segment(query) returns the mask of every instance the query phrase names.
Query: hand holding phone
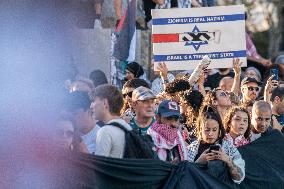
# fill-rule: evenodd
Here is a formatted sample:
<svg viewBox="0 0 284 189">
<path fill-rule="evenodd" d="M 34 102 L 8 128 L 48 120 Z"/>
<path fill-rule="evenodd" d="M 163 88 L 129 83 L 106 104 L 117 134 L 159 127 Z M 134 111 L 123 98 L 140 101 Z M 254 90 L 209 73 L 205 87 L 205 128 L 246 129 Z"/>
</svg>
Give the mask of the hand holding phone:
<svg viewBox="0 0 284 189">
<path fill-rule="evenodd" d="M 272 69 L 270 69 L 270 76 L 274 75 L 275 76 L 271 79 L 277 81 L 279 80 L 278 72 L 278 69 L 274 68 Z"/>
<path fill-rule="evenodd" d="M 220 150 L 220 146 L 218 145 L 211 145 L 209 148 L 209 153 L 210 153 L 213 151 L 211 150 L 218 151 Z"/>
</svg>

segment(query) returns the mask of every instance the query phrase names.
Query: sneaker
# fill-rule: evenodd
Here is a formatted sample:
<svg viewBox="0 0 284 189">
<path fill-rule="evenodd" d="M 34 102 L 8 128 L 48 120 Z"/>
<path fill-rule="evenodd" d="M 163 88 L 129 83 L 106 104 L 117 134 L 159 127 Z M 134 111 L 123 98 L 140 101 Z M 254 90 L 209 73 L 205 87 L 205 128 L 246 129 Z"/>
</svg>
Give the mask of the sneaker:
<svg viewBox="0 0 284 189">
<path fill-rule="evenodd" d="M 94 26 L 95 29 L 102 29 L 101 20 L 95 19 Z"/>
</svg>

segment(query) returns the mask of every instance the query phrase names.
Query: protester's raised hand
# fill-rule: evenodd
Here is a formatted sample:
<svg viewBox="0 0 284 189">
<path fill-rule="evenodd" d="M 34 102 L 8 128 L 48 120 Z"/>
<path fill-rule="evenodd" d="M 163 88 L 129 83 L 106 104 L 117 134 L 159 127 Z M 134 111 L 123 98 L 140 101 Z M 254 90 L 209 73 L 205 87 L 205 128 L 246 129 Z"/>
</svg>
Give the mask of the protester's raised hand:
<svg viewBox="0 0 284 189">
<path fill-rule="evenodd" d="M 275 116 L 272 116 L 273 125 L 273 129 L 276 129 L 280 131 L 281 133 L 282 128 L 283 128 L 276 118 Z"/>
<path fill-rule="evenodd" d="M 239 58 L 234 58 L 233 61 L 233 69 L 235 74 L 238 75 L 241 73 L 241 66 L 243 63 L 242 61 L 241 63 Z"/>
<path fill-rule="evenodd" d="M 168 71 L 168 69 L 165 63 L 166 62 L 161 62 L 159 63 L 158 64 L 157 69 L 159 72 L 161 77 L 165 80 L 167 79 Z"/>
<path fill-rule="evenodd" d="M 206 55 L 204 56 L 203 57 L 201 61 L 202 68 L 203 70 L 207 68 L 211 62 L 211 59 Z"/>
<path fill-rule="evenodd" d="M 268 79 L 266 84 L 265 87 L 265 94 L 270 94 L 275 87 L 276 89 L 279 83 L 278 81 L 274 80 L 273 81 L 273 77 L 275 77 L 275 75 L 271 75 Z"/>
<path fill-rule="evenodd" d="M 270 98 L 272 90 L 273 90 L 272 80 L 274 76 L 275 75 L 271 75 L 268 79 L 265 86 L 264 91 L 264 100 L 269 103 L 270 102 Z"/>
<path fill-rule="evenodd" d="M 271 75 L 268 79 L 265 86 L 265 91 L 270 93 L 272 90 L 272 80 L 275 75 Z"/>
<path fill-rule="evenodd" d="M 201 73 L 199 78 L 197 82 L 199 86 L 203 85 L 205 78 L 205 74 L 203 70 L 202 73 Z"/>
<path fill-rule="evenodd" d="M 205 55 L 197 66 L 194 70 L 192 74 L 190 76 L 188 80 L 189 84 L 192 86 L 196 83 L 200 76 L 200 75 L 204 69 L 205 70 L 208 67 L 211 62 L 211 59 L 206 55 Z"/>
</svg>

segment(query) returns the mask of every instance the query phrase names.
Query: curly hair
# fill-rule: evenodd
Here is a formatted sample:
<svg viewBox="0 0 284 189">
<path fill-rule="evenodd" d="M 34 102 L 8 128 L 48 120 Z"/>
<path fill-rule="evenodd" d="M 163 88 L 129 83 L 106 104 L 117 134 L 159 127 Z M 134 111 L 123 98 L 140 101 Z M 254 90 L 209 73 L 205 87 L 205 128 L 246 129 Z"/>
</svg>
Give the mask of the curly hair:
<svg viewBox="0 0 284 189">
<path fill-rule="evenodd" d="M 248 117 L 248 127 L 245 133 L 244 132 L 244 136 L 247 140 L 249 138 L 250 134 L 251 126 L 251 122 L 249 113 L 245 107 L 243 106 L 235 106 L 233 107 L 232 107 L 226 115 L 223 121 L 223 124 L 225 128 L 225 130 L 228 134 L 230 132 L 232 119 L 233 117 L 236 113 L 236 112 L 240 111 L 246 113 L 246 114 Z"/>
<path fill-rule="evenodd" d="M 207 119 L 212 119 L 216 121 L 218 123 L 219 127 L 219 133 L 218 140 L 220 144 L 225 135 L 225 130 L 223 125 L 222 120 L 219 114 L 215 108 L 211 106 L 205 105 L 206 106 L 202 106 L 197 119 L 196 124 L 196 136 L 198 139 L 202 139 L 202 130 L 204 123 Z"/>
<path fill-rule="evenodd" d="M 181 77 L 183 78 L 177 78 L 172 81 L 172 82 L 167 84 L 166 87 L 165 92 L 169 94 L 175 94 L 176 92 L 180 92 L 188 90 L 192 87 L 191 86 L 188 81 L 186 77 Z"/>
<path fill-rule="evenodd" d="M 137 88 L 141 86 L 143 86 L 147 88 L 150 88 L 149 84 L 144 80 L 143 79 L 135 78 L 133 79 L 132 79 L 126 82 L 123 86 L 123 88 L 127 88 L 125 87 L 132 88 Z"/>
<path fill-rule="evenodd" d="M 198 111 L 200 108 L 203 101 L 203 95 L 197 90 L 188 90 L 184 92 L 181 96 L 182 98 L 188 106 L 191 106 L 195 112 L 199 112 Z"/>
<path fill-rule="evenodd" d="M 195 90 L 187 90 L 181 94 L 181 103 L 182 107 L 185 107 L 185 111 L 184 111 L 186 118 L 186 125 L 189 126 L 193 125 L 198 115 L 198 110 L 199 110 L 203 100 L 203 96 L 199 91 Z"/>
<path fill-rule="evenodd" d="M 214 101 L 218 100 L 217 99 L 217 91 L 222 90 L 221 88 L 217 87 L 218 88 L 214 88 L 212 91 L 208 91 L 205 97 L 204 98 L 203 104 L 201 105 L 205 106 L 207 105 L 214 106 L 215 109 L 216 107 L 214 105 Z"/>
</svg>

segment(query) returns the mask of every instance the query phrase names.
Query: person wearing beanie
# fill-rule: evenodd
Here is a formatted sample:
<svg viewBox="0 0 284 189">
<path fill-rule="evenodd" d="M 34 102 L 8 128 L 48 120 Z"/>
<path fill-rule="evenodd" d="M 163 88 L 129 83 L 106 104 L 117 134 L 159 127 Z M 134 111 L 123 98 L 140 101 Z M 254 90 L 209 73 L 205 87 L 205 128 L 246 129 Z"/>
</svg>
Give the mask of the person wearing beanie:
<svg viewBox="0 0 284 189">
<path fill-rule="evenodd" d="M 126 67 L 126 73 L 125 80 L 127 80 L 127 81 L 132 79 L 141 77 L 144 73 L 143 67 L 136 62 L 131 62 L 127 64 Z"/>
</svg>

